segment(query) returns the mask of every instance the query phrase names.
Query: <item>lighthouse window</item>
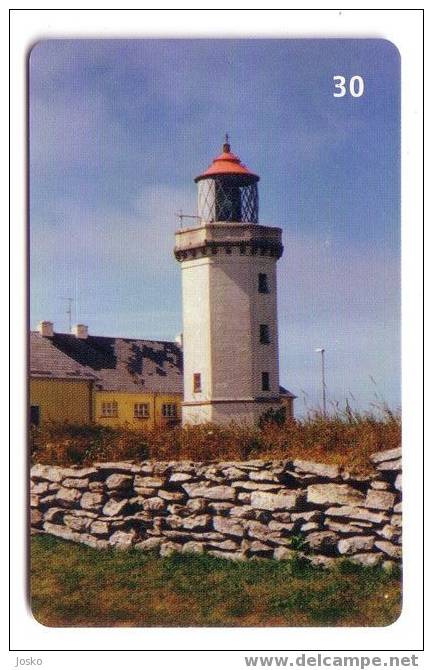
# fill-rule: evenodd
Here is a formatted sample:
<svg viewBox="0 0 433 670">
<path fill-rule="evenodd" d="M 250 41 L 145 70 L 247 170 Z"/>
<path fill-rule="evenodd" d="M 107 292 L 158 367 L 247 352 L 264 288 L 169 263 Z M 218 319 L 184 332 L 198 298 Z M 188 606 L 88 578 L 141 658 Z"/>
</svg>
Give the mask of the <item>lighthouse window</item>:
<svg viewBox="0 0 433 670">
<path fill-rule="evenodd" d="M 260 343 L 263 344 L 268 344 L 270 343 L 270 339 L 269 326 L 266 324 L 260 324 Z"/>
<path fill-rule="evenodd" d="M 262 372 L 262 391 L 269 391 L 270 389 L 270 385 L 269 372 Z"/>
<path fill-rule="evenodd" d="M 201 374 L 199 373 L 194 373 L 193 376 L 193 393 L 197 393 L 201 392 L 202 389 L 201 384 Z"/>
<path fill-rule="evenodd" d="M 258 278 L 258 292 L 261 293 L 269 293 L 268 277 L 267 274 L 263 273 L 259 273 Z"/>
</svg>

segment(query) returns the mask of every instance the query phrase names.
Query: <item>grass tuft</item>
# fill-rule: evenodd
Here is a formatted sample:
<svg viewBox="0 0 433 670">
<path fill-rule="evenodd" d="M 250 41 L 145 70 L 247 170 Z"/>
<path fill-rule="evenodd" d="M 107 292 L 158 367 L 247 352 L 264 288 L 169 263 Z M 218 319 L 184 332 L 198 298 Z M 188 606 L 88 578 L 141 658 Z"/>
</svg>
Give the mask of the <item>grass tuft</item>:
<svg viewBox="0 0 433 670">
<path fill-rule="evenodd" d="M 241 460 L 258 458 L 269 459 L 290 459 L 299 458 L 340 465 L 355 472 L 366 473 L 372 470 L 368 455 L 376 451 L 395 448 L 401 444 L 401 418 L 399 412 L 393 412 L 385 405 L 368 413 L 355 412 L 348 404 L 344 410 L 335 409 L 332 414 L 324 415 L 319 412 L 311 412 L 302 419 L 276 420 L 270 415 L 256 427 L 237 424 L 219 426 L 210 424 L 187 427 L 174 426 L 139 432 L 126 425 L 117 429 L 94 424 L 85 426 L 68 424 L 50 423 L 39 429 L 32 429 L 31 436 L 32 458 L 34 462 L 63 465 L 76 464 L 89 464 L 98 460 L 189 460 L 198 461 Z"/>
<path fill-rule="evenodd" d="M 306 560 L 233 562 L 211 556 L 174 554 L 161 559 L 153 552 L 98 550 L 45 535 L 32 537 L 31 562 L 31 597 L 33 614 L 39 622 L 49 626 L 309 626 L 317 625 L 352 626 L 385 626 L 396 620 L 400 612 L 400 579 L 396 573 L 387 573 L 379 567 L 367 568 L 355 565 L 351 571 L 344 562 L 339 570 L 327 571 L 312 567 Z"/>
</svg>

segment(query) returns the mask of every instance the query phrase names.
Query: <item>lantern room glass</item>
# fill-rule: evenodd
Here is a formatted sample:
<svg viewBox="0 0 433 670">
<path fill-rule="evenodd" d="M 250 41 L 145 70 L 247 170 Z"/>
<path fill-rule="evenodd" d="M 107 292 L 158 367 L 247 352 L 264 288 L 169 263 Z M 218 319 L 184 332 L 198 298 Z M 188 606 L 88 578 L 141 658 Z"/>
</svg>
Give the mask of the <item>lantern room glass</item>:
<svg viewBox="0 0 433 670">
<path fill-rule="evenodd" d="M 258 193 L 257 182 L 226 175 L 199 180 L 198 185 L 198 213 L 201 219 L 208 222 L 224 221 L 231 222 L 258 223 Z"/>
</svg>

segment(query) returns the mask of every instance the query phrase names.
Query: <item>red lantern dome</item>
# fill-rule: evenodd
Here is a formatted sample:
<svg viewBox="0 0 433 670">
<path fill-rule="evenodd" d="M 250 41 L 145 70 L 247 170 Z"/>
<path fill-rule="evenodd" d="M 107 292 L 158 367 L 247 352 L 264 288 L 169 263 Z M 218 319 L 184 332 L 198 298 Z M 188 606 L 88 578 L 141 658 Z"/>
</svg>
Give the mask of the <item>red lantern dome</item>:
<svg viewBox="0 0 433 670">
<path fill-rule="evenodd" d="M 259 176 L 252 172 L 243 164 L 238 156 L 231 152 L 231 148 L 228 142 L 228 137 L 226 134 L 226 140 L 223 146 L 223 152 L 213 160 L 213 162 L 205 172 L 195 178 L 194 181 L 197 182 L 203 179 L 219 176 L 237 176 L 245 178 L 245 183 L 251 183 L 259 181 Z"/>
</svg>

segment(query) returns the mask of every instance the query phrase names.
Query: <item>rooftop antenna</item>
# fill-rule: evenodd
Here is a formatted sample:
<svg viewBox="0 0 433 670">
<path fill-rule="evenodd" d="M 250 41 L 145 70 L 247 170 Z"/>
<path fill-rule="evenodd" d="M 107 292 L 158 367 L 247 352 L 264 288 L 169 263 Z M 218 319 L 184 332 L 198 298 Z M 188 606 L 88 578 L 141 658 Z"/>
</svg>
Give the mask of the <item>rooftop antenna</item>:
<svg viewBox="0 0 433 670">
<path fill-rule="evenodd" d="M 66 311 L 66 313 L 68 316 L 69 329 L 69 333 L 71 332 L 72 328 L 72 304 L 74 301 L 74 299 L 70 297 L 60 297 L 61 300 L 66 300 L 68 303 L 68 307 Z"/>
</svg>

